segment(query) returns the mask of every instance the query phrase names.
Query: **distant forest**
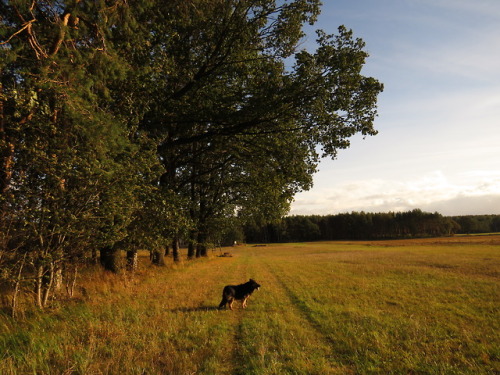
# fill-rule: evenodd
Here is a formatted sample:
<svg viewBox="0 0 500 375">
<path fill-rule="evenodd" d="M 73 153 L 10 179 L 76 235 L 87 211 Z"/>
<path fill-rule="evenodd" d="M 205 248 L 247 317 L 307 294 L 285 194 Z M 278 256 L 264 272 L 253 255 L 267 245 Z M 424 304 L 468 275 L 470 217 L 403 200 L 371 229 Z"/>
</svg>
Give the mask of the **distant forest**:
<svg viewBox="0 0 500 375">
<path fill-rule="evenodd" d="M 429 213 L 416 209 L 406 212 L 372 213 L 356 212 L 322 216 L 317 215 L 303 216 L 291 216 L 283 218 L 280 222 L 257 225 L 247 225 L 244 229 L 245 240 L 250 243 L 285 242 L 294 242 L 328 240 L 363 240 L 445 236 L 457 234 L 468 234 L 496 232 L 500 232 L 500 215 L 455 216 L 451 217 L 444 216 L 439 213 Z"/>
</svg>

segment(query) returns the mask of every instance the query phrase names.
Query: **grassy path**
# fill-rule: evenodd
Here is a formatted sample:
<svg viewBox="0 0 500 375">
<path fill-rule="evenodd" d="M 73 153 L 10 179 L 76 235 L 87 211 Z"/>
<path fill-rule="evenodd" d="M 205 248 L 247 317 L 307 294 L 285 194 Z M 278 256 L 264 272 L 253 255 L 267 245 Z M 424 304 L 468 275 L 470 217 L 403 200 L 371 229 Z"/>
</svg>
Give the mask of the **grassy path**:
<svg viewBox="0 0 500 375">
<path fill-rule="evenodd" d="M 233 257 L 203 259 L 170 268 L 143 269 L 134 279 L 97 272 L 87 274 L 81 282 L 85 290 L 76 301 L 68 301 L 46 313 L 28 312 L 19 322 L 0 314 L 0 374 L 125 374 L 234 374 L 238 375 L 297 374 L 500 374 L 500 272 L 499 242 L 472 244 L 422 242 L 286 244 L 260 248 L 248 246 L 235 248 Z M 234 311 L 217 310 L 223 285 L 245 282 L 250 278 L 257 280 L 263 287 L 250 298 L 245 310 L 236 302 Z"/>
</svg>

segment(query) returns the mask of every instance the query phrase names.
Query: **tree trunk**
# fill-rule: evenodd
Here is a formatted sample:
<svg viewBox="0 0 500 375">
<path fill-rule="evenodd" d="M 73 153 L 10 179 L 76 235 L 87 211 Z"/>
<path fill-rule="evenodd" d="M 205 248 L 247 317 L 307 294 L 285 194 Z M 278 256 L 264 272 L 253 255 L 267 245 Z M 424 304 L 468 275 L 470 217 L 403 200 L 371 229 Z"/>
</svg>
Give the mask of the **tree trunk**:
<svg viewBox="0 0 500 375">
<path fill-rule="evenodd" d="M 188 245 L 188 253 L 187 255 L 188 259 L 193 259 L 195 256 L 195 246 L 194 242 L 190 241 Z"/>
<path fill-rule="evenodd" d="M 43 292 L 43 284 L 44 270 L 43 266 L 38 266 L 36 270 L 35 287 L 36 304 L 39 308 L 43 308 L 43 296 L 42 298 Z"/>
<path fill-rule="evenodd" d="M 12 296 L 11 307 L 11 317 L 15 319 L 17 316 L 18 296 L 18 294 L 20 290 L 20 284 L 21 280 L 18 278 L 15 282 L 14 287 L 14 291 Z"/>
<path fill-rule="evenodd" d="M 174 262 L 178 262 L 180 261 L 179 250 L 179 242 L 178 238 L 174 238 L 173 242 L 172 243 L 172 248 L 173 258 Z"/>
<path fill-rule="evenodd" d="M 26 252 L 23 256 L 23 257 L 22 261 L 19 267 L 19 271 L 18 271 L 14 286 L 14 290 L 12 298 L 11 307 L 11 314 L 12 318 L 16 318 L 17 316 L 18 296 L 20 289 L 22 278 L 22 272 L 25 264 L 26 258 Z"/>
<path fill-rule="evenodd" d="M 196 250 L 196 256 L 197 258 L 201 257 L 205 257 L 207 256 L 206 237 L 204 233 L 205 232 L 199 231 L 198 234 Z"/>
<path fill-rule="evenodd" d="M 191 230 L 189 233 L 189 239 L 187 255 L 188 259 L 192 259 L 195 257 L 196 253 L 195 245 L 197 236 L 197 234 L 195 230 Z"/>
<path fill-rule="evenodd" d="M 4 103 L 3 88 L 2 82 L 0 80 L 0 140 L 5 146 L 0 150 L 0 194 L 5 194 L 9 190 L 12 173 L 14 158 L 14 153 L 15 149 L 14 144 L 10 142 L 7 135 L 7 131 L 5 127 Z"/>
<path fill-rule="evenodd" d="M 54 292 L 57 293 L 61 290 L 63 283 L 63 270 L 60 264 L 56 266 L 54 266 Z"/>
<path fill-rule="evenodd" d="M 43 283 L 43 307 L 47 307 L 49 299 L 54 285 L 55 273 L 55 266 L 53 262 L 50 262 L 49 265 L 45 271 L 45 275 L 42 279 Z"/>
<path fill-rule="evenodd" d="M 207 246 L 205 244 L 201 244 L 200 252 L 200 256 L 202 257 L 206 257 L 208 256 L 207 251 Z"/>
<path fill-rule="evenodd" d="M 165 254 L 164 252 L 165 257 L 168 257 L 170 254 L 170 246 L 167 244 L 165 247 Z"/>
<path fill-rule="evenodd" d="M 196 246 L 196 258 L 200 258 L 201 256 L 201 252 L 202 248 L 201 250 L 202 245 L 199 242 Z"/>
<path fill-rule="evenodd" d="M 207 237 L 207 228 L 206 223 L 207 207 L 207 203 L 205 199 L 200 199 L 199 206 L 198 232 L 197 245 L 197 257 L 207 257 L 207 249 L 206 245 Z"/>
<path fill-rule="evenodd" d="M 163 251 L 155 250 L 153 250 L 151 256 L 151 260 L 154 265 L 161 266 L 165 266 L 165 262 L 164 253 Z"/>
<path fill-rule="evenodd" d="M 137 271 L 138 265 L 138 254 L 136 250 L 129 250 L 126 255 L 127 257 L 127 270 L 133 272 Z"/>
<path fill-rule="evenodd" d="M 115 249 L 111 246 L 104 247 L 100 251 L 100 262 L 104 269 L 115 273 L 119 273 L 120 269 L 120 261 L 119 259 L 120 251 Z"/>
<path fill-rule="evenodd" d="M 196 255 L 195 245 L 197 236 L 197 230 L 193 229 L 189 231 L 188 253 L 187 255 L 188 259 L 193 259 Z M 196 191 L 194 182 L 191 182 L 190 186 L 191 200 L 191 207 L 189 210 L 189 214 L 192 221 L 196 223 L 196 215 L 193 206 L 196 201 Z M 195 174 L 195 167 L 193 164 L 193 169 L 192 173 Z M 194 149 L 194 144 L 192 146 Z"/>
<path fill-rule="evenodd" d="M 66 290 L 68 294 L 69 297 L 72 298 L 74 294 L 74 291 L 78 274 L 78 266 L 79 265 L 76 264 L 72 265 L 71 273 L 67 267 L 66 272 Z"/>
<path fill-rule="evenodd" d="M 48 266 L 46 265 L 39 265 L 36 270 L 35 287 L 36 305 L 42 309 L 47 306 L 51 293 L 53 285 L 54 277 L 54 265 L 51 261 Z"/>
</svg>

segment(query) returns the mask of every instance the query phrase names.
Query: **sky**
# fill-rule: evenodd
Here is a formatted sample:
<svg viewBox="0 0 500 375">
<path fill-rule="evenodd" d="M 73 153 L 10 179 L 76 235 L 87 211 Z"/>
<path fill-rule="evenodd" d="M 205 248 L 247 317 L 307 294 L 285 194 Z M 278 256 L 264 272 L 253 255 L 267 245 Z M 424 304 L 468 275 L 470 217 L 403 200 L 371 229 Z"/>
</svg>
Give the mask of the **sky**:
<svg viewBox="0 0 500 375">
<path fill-rule="evenodd" d="M 335 160 L 323 159 L 314 178 L 314 187 L 308 191 L 297 194 L 289 215 L 333 214 L 357 211 L 373 212 L 406 211 L 418 208 L 428 212 L 438 212 L 446 216 L 463 215 L 500 214 L 500 0 L 323 0 L 323 10 L 315 26 L 308 28 L 303 48 L 314 49 L 315 29 L 322 29 L 330 34 L 336 33 L 338 26 L 343 25 L 353 30 L 354 36 L 363 39 L 366 44 L 365 50 L 370 54 L 363 69 L 363 75 L 375 77 L 384 84 L 384 92 L 379 95 L 377 117 L 374 124 L 380 134 L 366 137 L 354 136 L 348 149 L 340 150 Z"/>
</svg>

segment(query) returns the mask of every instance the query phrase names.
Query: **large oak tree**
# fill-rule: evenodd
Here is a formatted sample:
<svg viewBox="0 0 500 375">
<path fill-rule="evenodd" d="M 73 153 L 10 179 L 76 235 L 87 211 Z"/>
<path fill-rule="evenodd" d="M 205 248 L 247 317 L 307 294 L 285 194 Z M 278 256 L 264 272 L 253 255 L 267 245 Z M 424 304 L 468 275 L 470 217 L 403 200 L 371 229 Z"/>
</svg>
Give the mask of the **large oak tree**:
<svg viewBox="0 0 500 375">
<path fill-rule="evenodd" d="M 258 1 L 254 0 L 210 1 L 191 0 L 162 7 L 151 16 L 152 48 L 148 65 L 153 67 L 150 79 L 154 87 L 150 109 L 140 126 L 160 139 L 158 152 L 166 170 L 161 182 L 168 188 L 191 199 L 191 217 L 198 227 L 190 240 L 202 246 L 209 236 L 207 225 L 211 219 L 237 212 L 240 216 L 272 219 L 284 215 L 295 192 L 311 187 L 311 179 L 320 155 L 334 157 L 339 149 L 349 147 L 349 137 L 357 133 L 368 135 L 377 134 L 372 125 L 376 112 L 376 99 L 383 86 L 375 79 L 360 74 L 367 56 L 362 40 L 354 38 L 351 31 L 341 26 L 336 36 L 318 32 L 318 48 L 313 53 L 298 49 L 304 22 L 313 22 L 319 11 L 320 1 Z"/>
</svg>

